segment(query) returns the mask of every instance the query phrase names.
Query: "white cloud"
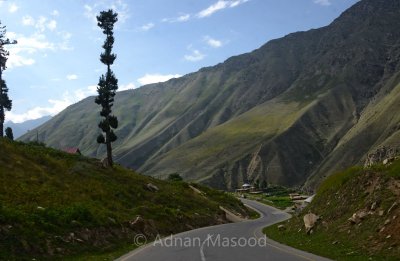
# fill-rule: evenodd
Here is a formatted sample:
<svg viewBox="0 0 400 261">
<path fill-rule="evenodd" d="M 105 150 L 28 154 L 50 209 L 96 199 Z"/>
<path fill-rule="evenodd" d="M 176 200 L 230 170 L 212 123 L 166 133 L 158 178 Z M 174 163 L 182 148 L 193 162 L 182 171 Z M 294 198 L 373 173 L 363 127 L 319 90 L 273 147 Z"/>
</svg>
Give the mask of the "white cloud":
<svg viewBox="0 0 400 261">
<path fill-rule="evenodd" d="M 92 5 L 85 4 L 84 7 L 84 15 L 93 22 L 97 29 L 97 21 L 96 16 L 103 10 L 112 9 L 116 12 L 118 13 L 118 23 L 125 23 L 125 22 L 130 16 L 129 8 L 127 4 L 122 0 L 106 0 L 102 1 L 99 1 L 96 3 Z"/>
<path fill-rule="evenodd" d="M 47 25 L 47 28 L 51 30 L 52 31 L 54 31 L 55 30 L 57 26 L 57 22 L 55 20 L 51 20 Z"/>
<path fill-rule="evenodd" d="M 20 123 L 29 120 L 37 119 L 47 115 L 55 115 L 73 103 L 71 95 L 67 92 L 63 94 L 63 98 L 59 100 L 50 99 L 47 101 L 51 104 L 50 105 L 46 107 L 42 107 L 42 106 L 35 107 L 23 113 L 17 114 L 19 113 L 13 113 L 12 111 L 8 112 L 7 110 L 6 115 L 7 120 L 9 120 L 15 123 Z"/>
<path fill-rule="evenodd" d="M 147 74 L 137 80 L 142 85 L 144 85 L 154 83 L 164 82 L 169 80 L 173 78 L 178 78 L 182 76 L 183 75 L 177 74 L 171 74 L 165 75 L 159 74 L 155 73 L 157 74 Z"/>
<path fill-rule="evenodd" d="M 6 65 L 10 68 L 31 65 L 35 63 L 34 59 L 25 55 L 36 53 L 38 51 L 55 50 L 55 45 L 52 43 L 47 41 L 45 35 L 41 34 L 35 34 L 29 37 L 17 34 L 13 32 L 7 32 L 7 37 L 11 39 L 18 39 L 18 45 L 12 45 L 8 46 L 8 51 L 9 49 L 10 55 Z"/>
<path fill-rule="evenodd" d="M 79 77 L 75 74 L 70 74 L 66 76 L 66 79 L 69 80 L 77 80 L 78 78 Z"/>
<path fill-rule="evenodd" d="M 140 31 L 147 31 L 153 28 L 155 25 L 154 23 L 148 23 L 140 27 Z"/>
<path fill-rule="evenodd" d="M 198 18 L 204 18 L 210 16 L 218 11 L 228 8 L 231 8 L 236 7 L 240 5 L 249 1 L 250 0 L 218 0 L 217 2 L 205 9 L 199 12 L 197 15 Z"/>
<path fill-rule="evenodd" d="M 64 31 L 59 31 L 61 32 L 57 32 L 57 36 L 58 34 L 62 39 L 63 40 L 59 43 L 58 44 L 58 48 L 61 50 L 73 50 L 73 47 L 70 46 L 69 40 L 71 39 L 72 35 L 71 33 Z"/>
<path fill-rule="evenodd" d="M 22 24 L 26 26 L 34 26 L 35 22 L 33 18 L 31 16 L 27 15 L 28 16 L 24 16 L 22 19 Z"/>
<path fill-rule="evenodd" d="M 55 46 L 53 43 L 49 42 L 44 34 L 33 34 L 33 35 L 29 37 L 11 32 L 7 33 L 7 37 L 18 40 L 18 44 L 17 45 L 13 45 L 9 47 L 10 52 L 19 52 L 17 53 L 24 51 L 24 52 L 33 53 L 39 50 L 55 50 Z"/>
<path fill-rule="evenodd" d="M 185 60 L 193 62 L 199 61 L 204 59 L 205 55 L 198 50 L 192 50 L 192 53 L 190 54 L 185 55 L 184 58 Z"/>
<path fill-rule="evenodd" d="M 57 21 L 53 19 L 51 20 L 50 21 L 47 17 L 41 16 L 36 20 L 31 16 L 27 15 L 22 18 L 22 24 L 26 26 L 34 26 L 37 30 L 37 31 L 42 33 L 43 32 L 47 29 L 51 30 L 49 31 L 53 31 L 56 29 L 57 25 Z"/>
<path fill-rule="evenodd" d="M 129 83 L 124 85 L 120 85 L 118 89 L 118 91 L 123 91 L 137 88 L 134 83 L 130 82 L 132 83 Z"/>
<path fill-rule="evenodd" d="M 97 20 L 96 17 L 97 13 L 92 9 L 95 9 L 91 6 L 86 4 L 84 6 L 84 14 L 88 19 L 92 20 L 93 23 L 97 24 Z"/>
<path fill-rule="evenodd" d="M 6 111 L 6 119 L 11 121 L 15 123 L 20 123 L 29 120 L 37 119 L 45 116 L 50 115 L 54 116 L 63 110 L 70 105 L 79 101 L 85 98 L 96 94 L 97 90 L 97 85 L 91 85 L 83 89 L 76 90 L 72 93 L 68 92 L 64 92 L 61 99 L 48 99 L 49 106 L 41 106 L 35 107 L 23 113 L 14 113 L 11 111 Z"/>
<path fill-rule="evenodd" d="M 35 60 L 31 58 L 24 57 L 20 55 L 16 54 L 13 54 L 12 56 L 11 54 L 7 62 L 7 67 L 10 68 L 16 67 L 33 65 L 35 62 Z"/>
<path fill-rule="evenodd" d="M 190 20 L 191 16 L 190 14 L 183 14 L 175 18 L 166 18 L 162 19 L 162 22 L 168 22 L 172 23 L 179 22 L 185 22 Z"/>
<path fill-rule="evenodd" d="M 177 18 L 177 21 L 180 22 L 184 22 L 189 20 L 191 16 L 190 14 L 184 14 L 186 15 L 182 15 Z"/>
<path fill-rule="evenodd" d="M 51 13 L 52 16 L 59 16 L 59 11 L 57 10 L 53 10 Z"/>
<path fill-rule="evenodd" d="M 62 31 L 62 32 L 57 31 L 56 33 L 59 37 L 61 41 L 54 43 L 49 41 L 45 34 L 42 30 L 46 30 L 41 26 L 52 28 L 55 30 L 56 24 L 48 23 L 45 22 L 47 19 L 43 17 L 39 19 L 37 24 L 32 17 L 26 16 L 22 18 L 22 23 L 26 25 L 34 25 L 38 30 L 31 35 L 30 36 L 26 36 L 22 34 L 17 34 L 14 32 L 7 32 L 6 37 L 12 39 L 12 40 L 16 39 L 19 43 L 15 45 L 10 45 L 6 47 L 10 51 L 10 55 L 6 65 L 10 68 L 31 65 L 35 63 L 35 59 L 29 56 L 40 51 L 45 52 L 51 50 L 51 51 L 62 50 L 70 50 L 73 48 L 69 46 L 69 39 L 71 38 L 71 34 L 67 32 Z"/>
<path fill-rule="evenodd" d="M 194 17 L 200 18 L 204 18 L 210 16 L 216 12 L 227 8 L 234 8 L 251 0 L 218 0 L 218 1 L 207 8 L 202 10 L 196 14 L 195 15 L 191 14 L 181 14 L 180 16 L 173 18 L 164 18 L 160 21 L 164 22 L 168 22 L 172 23 L 179 22 L 184 22 L 188 21 Z M 327 1 L 329 0 L 324 0 Z"/>
<path fill-rule="evenodd" d="M 15 13 L 19 8 L 19 6 L 18 6 L 14 3 L 10 3 L 9 6 L 8 11 L 11 13 Z"/>
<path fill-rule="evenodd" d="M 95 95 L 97 92 L 97 85 L 91 85 L 84 89 L 79 89 L 74 91 L 74 96 L 73 100 L 76 101 L 74 102 L 82 100 L 87 97 Z"/>
<path fill-rule="evenodd" d="M 328 6 L 332 4 L 331 3 L 330 0 L 314 0 L 314 3 L 317 4 L 324 6 Z"/>
<path fill-rule="evenodd" d="M 204 39 L 204 40 L 210 47 L 217 48 L 222 47 L 223 45 L 222 41 L 215 39 L 214 39 L 209 36 L 205 36 Z"/>
</svg>

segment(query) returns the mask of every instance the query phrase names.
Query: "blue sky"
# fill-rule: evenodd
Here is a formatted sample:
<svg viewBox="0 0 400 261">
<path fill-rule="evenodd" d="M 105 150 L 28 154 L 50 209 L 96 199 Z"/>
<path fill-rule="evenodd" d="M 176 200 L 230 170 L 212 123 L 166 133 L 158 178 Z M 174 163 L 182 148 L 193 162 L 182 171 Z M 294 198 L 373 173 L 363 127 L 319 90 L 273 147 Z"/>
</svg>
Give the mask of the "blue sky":
<svg viewBox="0 0 400 261">
<path fill-rule="evenodd" d="M 270 40 L 278 38 L 295 31 L 302 31 L 327 25 L 357 0 L 105 0 L 91 1 L 87 0 L 0 0 L 0 20 L 7 28 L 9 38 L 18 40 L 18 45 L 8 46 L 10 56 L 4 76 L 10 90 L 9 95 L 13 102 L 13 110 L 6 113 L 6 120 L 18 122 L 56 114 L 69 105 L 96 93 L 96 86 L 99 76 L 105 71 L 105 67 L 98 61 L 104 37 L 96 25 L 95 16 L 102 10 L 112 8 L 120 14 L 115 30 L 116 41 L 114 51 L 118 57 L 113 68 L 119 81 L 121 90 L 136 88 L 146 84 L 165 80 L 196 71 L 202 67 L 209 66 L 222 62 L 231 56 L 240 54 L 254 50 Z"/>
</svg>

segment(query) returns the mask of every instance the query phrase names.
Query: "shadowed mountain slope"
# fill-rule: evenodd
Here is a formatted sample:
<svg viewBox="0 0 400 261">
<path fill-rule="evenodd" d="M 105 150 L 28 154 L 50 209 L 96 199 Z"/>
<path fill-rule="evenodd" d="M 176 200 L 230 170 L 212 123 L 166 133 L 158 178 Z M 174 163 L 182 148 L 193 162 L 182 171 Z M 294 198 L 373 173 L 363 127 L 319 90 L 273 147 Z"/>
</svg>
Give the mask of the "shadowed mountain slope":
<svg viewBox="0 0 400 261">
<path fill-rule="evenodd" d="M 174 172 L 180 173 L 187 179 L 201 182 L 220 188 L 233 188 L 245 181 L 258 180 L 293 186 L 306 184 L 313 187 L 325 176 L 338 169 L 360 162 L 369 150 L 386 143 L 391 144 L 399 139 L 395 127 L 386 129 L 381 124 L 390 122 L 391 126 L 397 126 L 398 121 L 386 112 L 371 116 L 374 111 L 384 108 L 389 112 L 395 109 L 400 68 L 400 0 L 365 0 L 359 2 L 345 12 L 328 26 L 318 29 L 290 34 L 283 38 L 271 41 L 253 52 L 230 58 L 225 62 L 167 82 L 145 86 L 140 89 L 118 93 L 115 105 L 115 112 L 121 123 L 117 133 L 119 138 L 115 145 L 115 157 L 118 162 L 147 174 L 162 177 Z M 79 146 L 84 154 L 100 157 L 104 156 L 104 148 L 96 144 L 98 109 L 90 97 L 67 109 L 39 128 L 39 135 L 41 140 L 54 147 Z M 22 140 L 32 140 L 37 132 L 23 136 Z M 378 135 L 381 131 L 385 131 L 385 137 Z M 371 130 L 378 133 L 370 137 Z"/>
</svg>

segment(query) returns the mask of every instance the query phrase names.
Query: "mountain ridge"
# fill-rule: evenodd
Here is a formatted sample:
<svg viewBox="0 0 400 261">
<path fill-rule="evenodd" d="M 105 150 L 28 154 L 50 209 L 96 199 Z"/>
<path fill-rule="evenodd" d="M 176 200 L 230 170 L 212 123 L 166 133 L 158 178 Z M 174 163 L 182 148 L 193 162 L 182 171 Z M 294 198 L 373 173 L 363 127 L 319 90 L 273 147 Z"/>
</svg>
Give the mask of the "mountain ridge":
<svg viewBox="0 0 400 261">
<path fill-rule="evenodd" d="M 354 156 L 345 159 L 337 146 L 351 129 L 357 129 L 359 120 L 372 101 L 381 99 L 391 92 L 398 82 L 396 75 L 400 70 L 399 25 L 400 3 L 396 0 L 364 0 L 357 3 L 327 26 L 305 32 L 292 33 L 282 38 L 270 41 L 252 52 L 229 58 L 224 62 L 167 82 L 146 86 L 136 90 L 119 93 L 116 98 L 115 113 L 122 123 L 117 133 L 119 139 L 115 144 L 115 159 L 122 164 L 150 175 L 164 177 L 176 171 L 189 180 L 199 181 L 215 187 L 232 189 L 243 183 L 258 179 L 277 184 L 314 187 L 327 175 L 338 169 L 360 162 L 367 152 L 377 146 L 371 138 L 359 152 L 348 152 Z M 39 128 L 39 138 L 51 146 L 62 147 L 68 144 L 82 148 L 84 154 L 100 157 L 104 155 L 104 149 L 95 143 L 96 133 L 97 111 L 92 98 L 88 98 L 56 116 L 53 120 Z M 72 132 L 77 126 L 76 135 L 69 137 L 65 131 Z M 22 139 L 31 140 L 33 134 L 27 134 Z M 274 115 L 287 119 L 281 122 Z M 78 125 L 74 119 L 80 119 Z"/>
</svg>

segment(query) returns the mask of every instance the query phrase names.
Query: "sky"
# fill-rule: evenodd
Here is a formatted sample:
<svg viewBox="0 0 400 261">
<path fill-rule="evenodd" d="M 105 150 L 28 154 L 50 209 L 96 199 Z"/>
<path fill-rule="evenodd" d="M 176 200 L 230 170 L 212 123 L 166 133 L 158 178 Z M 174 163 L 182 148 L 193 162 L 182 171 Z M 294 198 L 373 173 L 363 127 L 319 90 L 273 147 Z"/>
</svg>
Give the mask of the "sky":
<svg viewBox="0 0 400 261">
<path fill-rule="evenodd" d="M 97 26 L 96 17 L 102 10 L 114 9 L 118 14 L 119 20 L 116 25 L 114 51 L 117 55 L 117 60 L 112 68 L 119 81 L 119 90 L 135 89 L 150 83 L 160 82 L 196 71 L 203 67 L 215 65 L 232 56 L 248 52 L 258 48 L 270 40 L 282 37 L 292 32 L 303 31 L 328 25 L 345 10 L 358 1 L 356 0 L 115 0 L 0 0 L 0 22 L 7 27 L 7 38 L 18 41 L 18 45 L 7 45 L 10 54 L 6 71 L 2 74 L 9 88 L 9 95 L 13 102 L 13 109 L 6 113 L 6 121 L 10 120 L 17 123 L 50 115 L 55 115 L 68 106 L 96 93 L 96 85 L 100 76 L 106 69 L 99 59 L 105 37 Z"/>
</svg>

